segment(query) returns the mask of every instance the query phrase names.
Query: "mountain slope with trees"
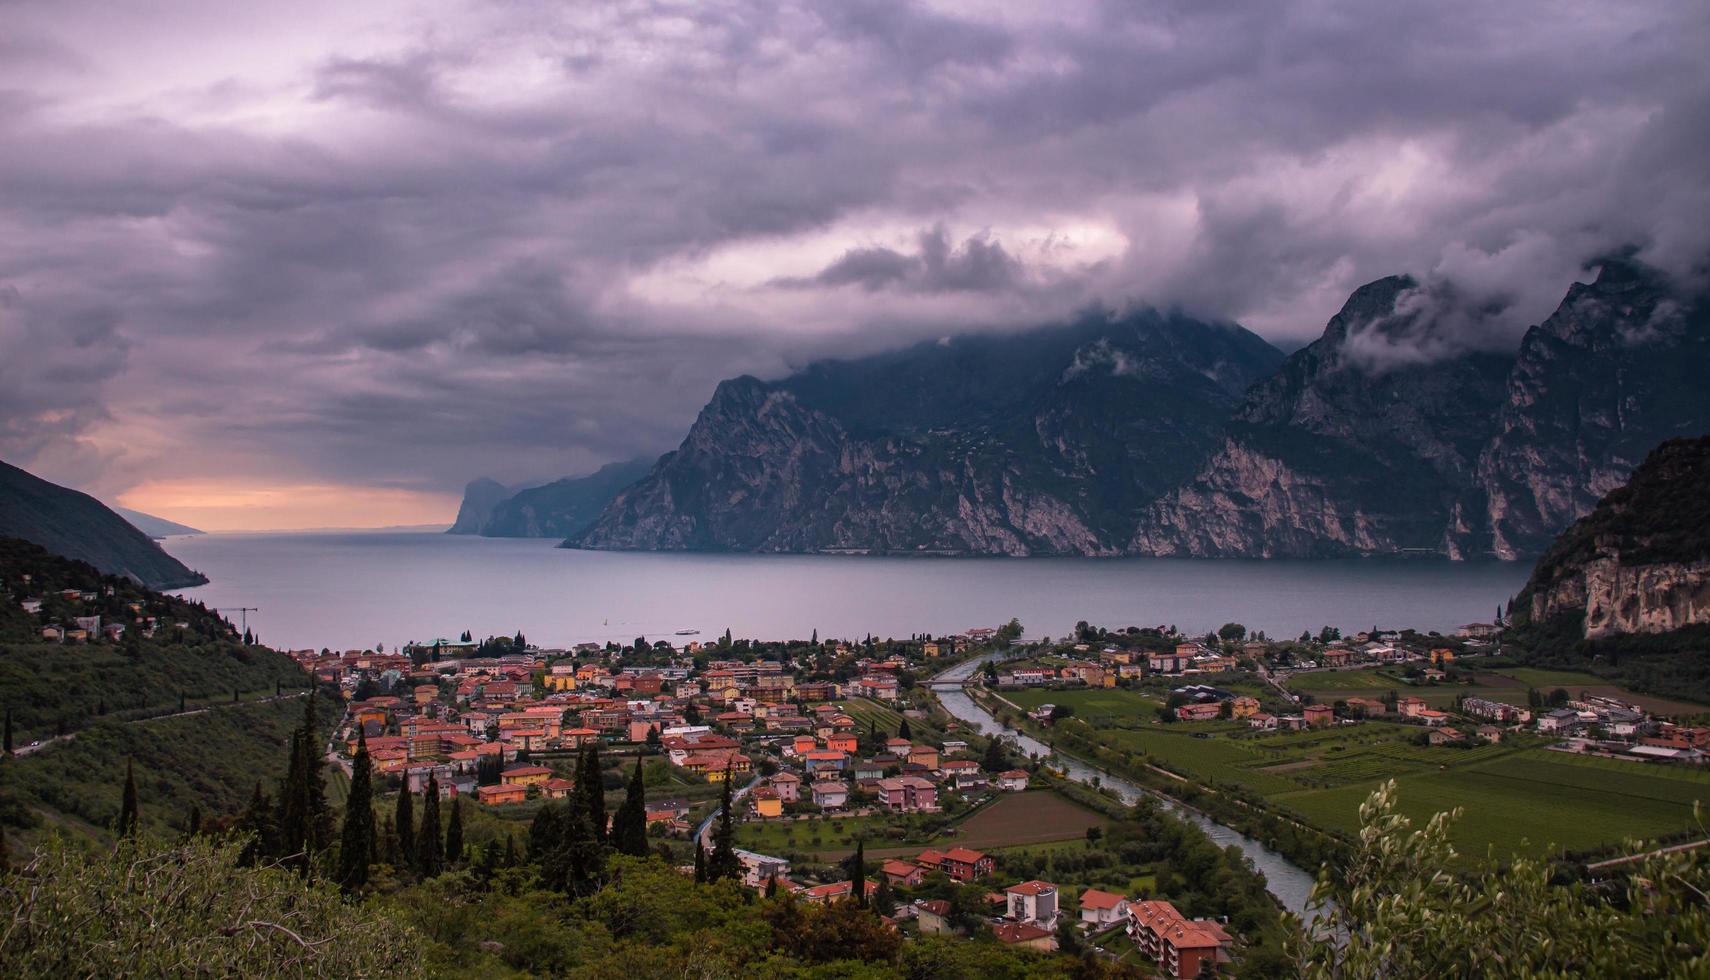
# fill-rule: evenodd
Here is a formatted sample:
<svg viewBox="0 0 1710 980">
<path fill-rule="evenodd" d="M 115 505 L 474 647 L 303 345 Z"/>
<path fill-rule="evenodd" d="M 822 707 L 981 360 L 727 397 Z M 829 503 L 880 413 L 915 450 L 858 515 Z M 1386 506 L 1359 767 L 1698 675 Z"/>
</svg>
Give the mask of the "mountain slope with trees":
<svg viewBox="0 0 1710 980">
<path fill-rule="evenodd" d="M 36 543 L 58 555 L 87 562 L 109 574 L 124 576 L 156 589 L 184 588 L 207 583 L 206 577 L 187 568 L 136 527 L 91 496 L 42 480 L 16 467 L 0 461 L 0 536 L 19 538 Z"/>
</svg>

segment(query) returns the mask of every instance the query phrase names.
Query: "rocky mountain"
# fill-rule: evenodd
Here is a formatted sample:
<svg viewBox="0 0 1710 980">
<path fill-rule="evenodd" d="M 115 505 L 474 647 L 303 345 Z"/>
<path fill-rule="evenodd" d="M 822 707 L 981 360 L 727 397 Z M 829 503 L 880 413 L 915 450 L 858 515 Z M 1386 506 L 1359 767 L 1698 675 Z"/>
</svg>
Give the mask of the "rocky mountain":
<svg viewBox="0 0 1710 980">
<path fill-rule="evenodd" d="M 151 538 L 158 540 L 170 536 L 199 535 L 206 533 L 195 528 L 138 511 L 115 506 L 113 510 L 131 524 Z"/>
<path fill-rule="evenodd" d="M 1435 319 L 1441 305 L 1408 277 L 1389 277 L 1356 290 L 1317 341 L 1291 355 L 1274 375 L 1252 387 L 1226 428 L 1219 445 L 1189 480 L 1150 506 L 1128 550 L 1138 554 L 1231 557 L 1304 557 L 1421 552 L 1463 557 L 1481 550 L 1482 517 L 1472 487 L 1479 454 L 1494 432 L 1494 417 L 1514 358 L 1506 354 L 1467 349 L 1420 364 L 1400 355 L 1428 348 L 1441 331 Z"/>
<path fill-rule="evenodd" d="M 617 549 L 1108 555 L 1120 553 L 1132 537 L 1143 504 L 1190 476 L 1194 462 L 1212 448 L 1245 387 L 1274 370 L 1283 355 L 1257 336 L 1236 326 L 1144 311 L 1122 316 L 1095 315 L 1061 326 L 1017 334 L 960 337 L 858 360 L 821 362 L 776 383 L 743 377 L 721 383 L 681 446 L 615 499 L 592 527 L 566 541 L 568 546 Z"/>
<path fill-rule="evenodd" d="M 20 538 L 60 556 L 87 562 L 106 574 L 124 576 L 154 589 L 177 589 L 206 583 L 208 578 L 184 566 L 138 529 L 91 496 L 40 479 L 19 468 L 0 462 L 0 536 Z"/>
<path fill-rule="evenodd" d="M 651 457 L 608 464 L 592 474 L 559 480 L 540 486 L 517 490 L 493 506 L 480 534 L 491 537 L 566 537 L 579 532 L 594 522 L 620 491 L 646 474 L 655 462 Z"/>
<path fill-rule="evenodd" d="M 1640 633 L 1664 633 L 1710 622 L 1710 436 L 1667 441 L 1653 451 L 1622 486 L 1605 495 L 1593 510 L 1563 533 L 1538 562 L 1527 585 L 1515 601 L 1512 617 L 1518 629 L 1568 618 L 1585 639 Z"/>
<path fill-rule="evenodd" d="M 743 377 L 721 385 L 684 442 L 568 544 L 593 548 L 1263 557 L 1426 555 L 1462 559 L 1533 555 L 1627 476 L 1651 446 L 1710 426 L 1710 321 L 1706 302 L 1633 260 L 1604 259 L 1593 282 L 1575 284 L 1552 316 L 1527 331 L 1518 349 L 1491 349 L 1483 311 L 1443 286 L 1390 276 L 1357 289 L 1315 342 L 1285 358 L 1244 330 L 1146 312 L 1003 337 L 963 338 L 854 361 L 826 362 L 774 383 Z"/>
<path fill-rule="evenodd" d="M 481 534 L 490 520 L 495 507 L 514 493 L 513 489 L 488 478 L 479 478 L 468 483 L 455 522 L 445 533 L 475 535 Z"/>
<path fill-rule="evenodd" d="M 1526 334 L 1499 413 L 1496 433 L 1478 461 L 1478 486 L 1488 501 L 1493 550 L 1504 559 L 1541 552 L 1557 534 L 1622 483 L 1651 449 L 1666 439 L 1710 432 L 1710 304 L 1703 295 L 1684 297 L 1653 271 L 1631 260 L 1605 260 L 1594 283 L 1573 285 L 1557 311 Z"/>
</svg>

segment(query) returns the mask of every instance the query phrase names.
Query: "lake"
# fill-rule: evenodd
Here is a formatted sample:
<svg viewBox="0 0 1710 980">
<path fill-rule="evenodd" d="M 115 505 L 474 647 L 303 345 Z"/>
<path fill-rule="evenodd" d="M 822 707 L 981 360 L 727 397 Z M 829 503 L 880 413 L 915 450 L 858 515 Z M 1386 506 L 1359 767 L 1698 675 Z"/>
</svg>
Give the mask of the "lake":
<svg viewBox="0 0 1710 980">
<path fill-rule="evenodd" d="M 697 629 L 708 640 L 730 628 L 738 638 L 862 637 L 954 632 L 1021 619 L 1029 637 L 1065 635 L 1079 619 L 1106 626 L 1173 625 L 1199 633 L 1233 620 L 1277 638 L 1332 625 L 1351 631 L 1377 626 L 1447 631 L 1469 621 L 1486 621 L 1525 583 L 1530 564 L 1392 560 L 1006 559 L 593 552 L 562 549 L 545 539 L 498 539 L 428 533 L 331 532 L 319 533 L 223 534 L 170 538 L 163 546 L 212 582 L 181 593 L 222 609 L 253 606 L 248 625 L 275 648 L 351 648 L 455 636 L 524 632 L 531 642 L 554 647 L 589 641 L 668 638 L 679 629 Z"/>
</svg>

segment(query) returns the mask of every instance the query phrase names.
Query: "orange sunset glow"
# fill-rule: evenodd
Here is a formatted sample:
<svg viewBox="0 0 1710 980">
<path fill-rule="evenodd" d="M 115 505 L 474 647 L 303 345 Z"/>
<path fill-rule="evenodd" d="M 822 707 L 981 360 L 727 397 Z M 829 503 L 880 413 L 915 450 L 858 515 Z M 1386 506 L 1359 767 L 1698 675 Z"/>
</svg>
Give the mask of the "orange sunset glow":
<svg viewBox="0 0 1710 980">
<path fill-rule="evenodd" d="M 118 501 L 125 506 L 207 531 L 280 530 L 315 528 L 355 528 L 448 523 L 457 510 L 458 500 L 446 494 L 399 489 L 327 484 L 284 484 L 201 481 L 158 481 L 143 484 L 122 494 Z"/>
</svg>

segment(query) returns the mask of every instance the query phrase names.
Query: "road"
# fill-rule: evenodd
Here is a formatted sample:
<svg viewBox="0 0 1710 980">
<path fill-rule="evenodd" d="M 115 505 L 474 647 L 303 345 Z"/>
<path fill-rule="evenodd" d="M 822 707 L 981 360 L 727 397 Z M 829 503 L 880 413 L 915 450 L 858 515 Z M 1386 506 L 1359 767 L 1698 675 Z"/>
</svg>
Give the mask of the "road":
<svg viewBox="0 0 1710 980">
<path fill-rule="evenodd" d="M 277 695 L 253 701 L 225 702 L 215 703 L 179 712 L 130 720 L 123 723 L 129 725 L 142 724 L 166 719 L 193 716 L 228 707 L 261 704 L 304 697 L 309 692 L 301 691 L 293 693 Z M 80 732 L 73 732 L 65 734 L 53 736 L 14 750 L 14 755 L 20 757 L 33 754 L 60 743 L 67 743 L 75 739 Z"/>
</svg>

